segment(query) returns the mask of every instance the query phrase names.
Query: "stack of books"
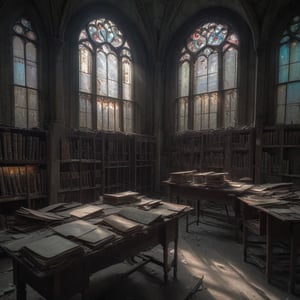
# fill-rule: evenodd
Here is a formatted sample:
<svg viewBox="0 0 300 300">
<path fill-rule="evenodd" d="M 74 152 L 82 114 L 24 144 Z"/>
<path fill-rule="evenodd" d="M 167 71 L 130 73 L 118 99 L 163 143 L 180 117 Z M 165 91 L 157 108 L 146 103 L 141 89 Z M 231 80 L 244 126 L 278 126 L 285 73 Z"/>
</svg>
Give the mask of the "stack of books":
<svg viewBox="0 0 300 300">
<path fill-rule="evenodd" d="M 200 173 L 194 173 L 193 176 L 193 184 L 206 184 L 206 180 L 207 176 L 208 176 L 214 173 L 215 172 L 204 172 Z"/>
<path fill-rule="evenodd" d="M 40 270 L 47 270 L 64 264 L 72 258 L 77 258 L 83 255 L 83 249 L 77 244 L 69 240 L 64 238 L 57 235 L 52 235 L 52 236 L 44 238 L 38 240 L 28 244 L 22 248 L 20 252 L 21 252 L 23 256 L 32 266 L 37 268 Z"/>
<path fill-rule="evenodd" d="M 92 217 L 99 215 L 103 210 L 104 209 L 99 206 L 95 205 L 85 205 L 83 206 L 75 209 L 69 214 L 72 216 L 81 219 Z"/>
<path fill-rule="evenodd" d="M 170 176 L 170 182 L 178 184 L 183 184 L 191 182 L 192 180 L 193 173 L 197 172 L 194 170 L 190 170 L 192 171 L 185 171 L 173 172 L 169 174 Z"/>
<path fill-rule="evenodd" d="M 117 193 L 111 194 L 104 194 L 103 197 L 103 203 L 114 205 L 118 205 L 127 204 L 133 203 L 138 201 L 137 197 L 139 194 L 139 193 L 131 191 L 126 191 L 124 192 Z"/>
<path fill-rule="evenodd" d="M 16 211 L 16 214 L 17 216 L 32 220 L 47 222 L 54 222 L 63 221 L 65 218 L 56 214 L 51 212 L 47 212 L 30 209 L 22 207 Z"/>
</svg>

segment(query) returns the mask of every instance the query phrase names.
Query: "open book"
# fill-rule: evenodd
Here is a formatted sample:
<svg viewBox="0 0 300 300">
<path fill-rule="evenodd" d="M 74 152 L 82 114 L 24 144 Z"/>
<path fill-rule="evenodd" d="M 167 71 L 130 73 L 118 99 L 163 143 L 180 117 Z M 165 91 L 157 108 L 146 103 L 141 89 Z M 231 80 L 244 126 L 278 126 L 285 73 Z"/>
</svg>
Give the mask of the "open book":
<svg viewBox="0 0 300 300">
<path fill-rule="evenodd" d="M 134 221 L 140 223 L 147 225 L 150 225 L 157 221 L 162 220 L 161 216 L 150 211 L 145 211 L 138 208 L 131 207 L 127 207 L 122 209 L 117 213 L 120 215 L 126 218 Z"/>
<path fill-rule="evenodd" d="M 116 214 L 112 214 L 103 218 L 104 223 L 105 223 L 110 226 L 114 229 L 121 233 L 131 233 L 139 230 L 142 229 L 143 225 L 128 219 Z"/>
</svg>

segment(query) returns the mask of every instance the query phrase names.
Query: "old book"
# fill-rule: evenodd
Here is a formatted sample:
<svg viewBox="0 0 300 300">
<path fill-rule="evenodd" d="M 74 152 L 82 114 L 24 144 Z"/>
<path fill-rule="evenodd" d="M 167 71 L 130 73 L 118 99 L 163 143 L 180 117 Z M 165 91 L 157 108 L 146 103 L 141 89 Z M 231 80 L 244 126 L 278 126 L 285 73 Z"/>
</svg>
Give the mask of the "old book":
<svg viewBox="0 0 300 300">
<path fill-rule="evenodd" d="M 182 184 L 187 183 L 191 181 L 192 181 L 192 177 L 196 170 L 191 170 L 187 171 L 183 171 L 173 172 L 169 174 L 170 176 L 170 182 L 176 183 L 178 184 Z"/>
<path fill-rule="evenodd" d="M 58 215 L 50 212 L 44 212 L 36 210 L 30 209 L 23 207 L 22 207 L 16 211 L 16 215 L 29 219 L 33 220 L 37 220 L 47 222 L 63 221 L 64 219 L 64 217 Z"/>
<path fill-rule="evenodd" d="M 145 211 L 138 208 L 131 207 L 128 207 L 121 209 L 118 214 L 121 216 L 134 221 L 140 223 L 147 225 L 150 225 L 154 223 L 155 222 L 162 220 L 160 216 L 157 214 L 153 213 L 150 211 Z"/>
<path fill-rule="evenodd" d="M 78 237 L 78 239 L 88 246 L 94 248 L 102 246 L 110 242 L 116 238 L 116 234 L 109 230 L 101 227 L 97 227 L 96 229 Z"/>
<path fill-rule="evenodd" d="M 167 209 L 175 212 L 179 212 L 183 211 L 188 208 L 188 206 L 180 204 L 167 202 L 162 202 L 161 204 L 161 208 Z"/>
<path fill-rule="evenodd" d="M 28 244 L 21 249 L 22 255 L 26 257 L 30 261 L 39 268 L 43 270 L 51 268 L 64 263 L 69 257 L 74 256 L 83 255 L 83 249 L 77 244 L 69 240 L 57 235 L 52 235 L 52 236 L 41 239 Z"/>
<path fill-rule="evenodd" d="M 76 238 L 88 233 L 96 229 L 98 227 L 97 226 L 83 220 L 77 220 L 75 221 L 56 226 L 52 228 L 55 232 L 63 236 L 68 237 L 76 237 Z"/>
<path fill-rule="evenodd" d="M 123 217 L 119 215 L 113 214 L 114 215 L 110 215 L 103 218 L 103 222 L 104 222 L 119 232 L 124 233 L 129 233 L 134 232 L 138 230 L 143 228 L 143 226 L 142 225 L 138 223 Z"/>
<path fill-rule="evenodd" d="M 139 200 L 135 197 L 139 195 L 139 193 L 131 191 L 126 191 L 124 192 L 117 193 L 111 194 L 104 194 L 103 197 L 103 203 L 105 203 L 115 205 L 125 204 L 132 203 L 133 203 Z"/>
<path fill-rule="evenodd" d="M 90 217 L 97 215 L 102 212 L 103 209 L 99 206 L 93 205 L 85 205 L 85 206 L 75 209 L 70 213 L 72 217 L 73 216 L 76 217 L 80 219 Z"/>
</svg>

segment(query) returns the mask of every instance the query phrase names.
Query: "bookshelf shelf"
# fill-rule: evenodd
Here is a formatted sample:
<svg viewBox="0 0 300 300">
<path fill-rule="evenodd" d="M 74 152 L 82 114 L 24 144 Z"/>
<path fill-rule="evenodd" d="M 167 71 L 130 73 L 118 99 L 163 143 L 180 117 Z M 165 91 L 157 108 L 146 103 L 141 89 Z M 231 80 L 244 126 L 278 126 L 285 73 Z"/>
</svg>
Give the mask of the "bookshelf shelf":
<svg viewBox="0 0 300 300">
<path fill-rule="evenodd" d="M 47 204 L 48 193 L 47 159 L 47 152 L 48 136 L 47 131 L 35 129 L 22 129 L 11 127 L 0 127 L 0 203 L 3 205 L 10 202 L 19 202 L 17 206 L 26 206 L 30 208 L 37 208 L 41 205 Z"/>
</svg>

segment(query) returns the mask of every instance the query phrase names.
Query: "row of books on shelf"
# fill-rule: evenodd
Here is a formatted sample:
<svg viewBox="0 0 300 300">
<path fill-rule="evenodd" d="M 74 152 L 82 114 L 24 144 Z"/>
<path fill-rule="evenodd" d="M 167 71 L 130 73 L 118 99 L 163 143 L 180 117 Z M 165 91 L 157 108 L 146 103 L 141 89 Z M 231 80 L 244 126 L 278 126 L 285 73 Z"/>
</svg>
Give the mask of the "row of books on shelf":
<svg viewBox="0 0 300 300">
<path fill-rule="evenodd" d="M 272 155 L 267 152 L 263 152 L 262 155 L 262 163 L 261 167 L 264 172 L 271 173 L 289 173 L 289 161 L 287 160 L 281 160 L 279 155 Z"/>
<path fill-rule="evenodd" d="M 38 136 L 24 135 L 22 133 L 10 132 L 0 132 L 0 160 L 46 160 L 47 145 L 46 140 Z"/>
<path fill-rule="evenodd" d="M 0 196 L 17 195 L 23 195 L 28 193 L 31 194 L 42 193 L 40 194 L 46 193 L 47 189 L 47 174 L 46 170 L 33 167 L 0 167 Z"/>
<path fill-rule="evenodd" d="M 82 172 L 61 172 L 60 175 L 60 189 L 76 188 L 76 189 L 80 187 L 87 186 L 92 187 L 94 186 L 93 175 L 94 172 L 90 171 L 86 171 Z"/>
<path fill-rule="evenodd" d="M 235 167 L 242 168 L 249 167 L 253 164 L 252 163 L 250 159 L 250 155 L 248 153 L 234 152 L 233 151 L 232 158 L 232 166 Z"/>
<path fill-rule="evenodd" d="M 287 145 L 300 145 L 300 128 L 298 131 L 292 130 L 286 131 L 284 135 L 284 144 Z"/>
<path fill-rule="evenodd" d="M 250 145 L 250 141 L 251 133 L 245 133 L 241 134 L 241 133 L 238 134 L 234 133 L 231 138 L 232 146 L 235 147 L 246 147 Z"/>
</svg>

